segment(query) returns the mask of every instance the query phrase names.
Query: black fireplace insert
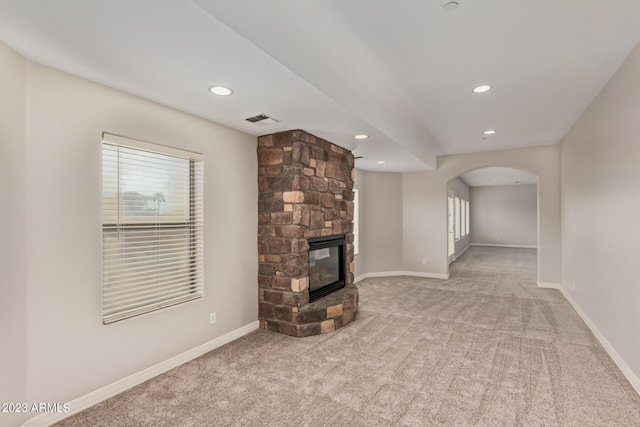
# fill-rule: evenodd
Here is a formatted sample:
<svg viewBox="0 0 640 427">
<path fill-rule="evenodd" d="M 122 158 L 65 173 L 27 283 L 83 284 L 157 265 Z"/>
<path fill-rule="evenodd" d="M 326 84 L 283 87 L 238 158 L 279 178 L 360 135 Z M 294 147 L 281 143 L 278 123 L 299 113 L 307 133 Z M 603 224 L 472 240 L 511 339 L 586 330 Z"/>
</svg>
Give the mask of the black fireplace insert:
<svg viewBox="0 0 640 427">
<path fill-rule="evenodd" d="M 309 247 L 309 302 L 312 302 L 345 287 L 345 258 L 346 244 L 345 235 L 341 234 L 308 239 Z"/>
</svg>

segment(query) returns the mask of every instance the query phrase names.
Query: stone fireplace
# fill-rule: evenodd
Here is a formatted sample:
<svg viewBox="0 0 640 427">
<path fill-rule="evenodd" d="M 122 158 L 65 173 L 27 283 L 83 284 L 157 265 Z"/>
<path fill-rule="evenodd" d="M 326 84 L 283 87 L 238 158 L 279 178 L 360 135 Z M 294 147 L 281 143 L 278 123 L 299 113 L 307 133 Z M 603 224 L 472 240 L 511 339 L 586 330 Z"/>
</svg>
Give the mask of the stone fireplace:
<svg viewBox="0 0 640 427">
<path fill-rule="evenodd" d="M 358 290 L 354 284 L 353 225 L 353 175 L 354 157 L 350 151 L 300 130 L 294 130 L 258 137 L 259 226 L 258 231 L 259 263 L 259 319 L 261 328 L 299 337 L 319 334 L 336 330 L 354 320 L 358 305 Z"/>
</svg>

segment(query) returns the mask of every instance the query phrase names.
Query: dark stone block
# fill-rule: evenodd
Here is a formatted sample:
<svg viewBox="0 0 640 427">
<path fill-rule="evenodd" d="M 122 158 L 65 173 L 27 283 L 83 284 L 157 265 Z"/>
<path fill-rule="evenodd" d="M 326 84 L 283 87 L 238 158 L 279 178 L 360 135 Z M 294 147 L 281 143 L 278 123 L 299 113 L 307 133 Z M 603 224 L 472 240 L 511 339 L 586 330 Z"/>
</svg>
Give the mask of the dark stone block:
<svg viewBox="0 0 640 427">
<path fill-rule="evenodd" d="M 325 221 L 331 221 L 335 220 L 339 218 L 339 212 L 334 209 L 326 209 L 324 212 L 324 217 Z"/>
<path fill-rule="evenodd" d="M 302 297 L 302 293 L 285 292 L 281 294 L 282 296 L 282 304 L 287 305 L 291 307 L 298 307 L 302 305 L 303 298 Z"/>
<path fill-rule="evenodd" d="M 270 238 L 269 241 L 269 253 L 274 254 L 283 254 L 291 252 L 291 245 L 290 240 L 283 238 Z"/>
<path fill-rule="evenodd" d="M 340 316 L 335 318 L 334 317 L 335 330 L 340 329 L 343 325 L 343 321 L 342 316 Z"/>
<path fill-rule="evenodd" d="M 258 137 L 258 146 L 262 147 L 264 146 L 269 147 L 273 146 L 273 135 L 266 135 Z"/>
<path fill-rule="evenodd" d="M 264 291 L 264 301 L 273 304 L 281 304 L 283 301 L 283 293 L 279 291 L 267 290 L 266 288 Z"/>
<path fill-rule="evenodd" d="M 328 184 L 323 178 L 314 176 L 310 178 L 310 189 L 314 191 L 326 192 L 328 189 Z"/>
<path fill-rule="evenodd" d="M 270 176 L 281 175 L 283 172 L 283 167 L 284 166 L 281 165 L 277 166 L 269 166 L 265 168 L 265 174 Z"/>
<path fill-rule="evenodd" d="M 270 319 L 274 317 L 274 306 L 271 304 L 264 302 L 259 302 L 259 318 L 264 319 Z"/>
<path fill-rule="evenodd" d="M 299 331 L 297 326 L 289 323 L 281 322 L 280 321 L 279 328 L 279 332 L 284 334 L 287 335 L 295 337 L 299 337 Z"/>
<path fill-rule="evenodd" d="M 343 309 L 343 313 L 342 318 L 344 326 L 345 325 L 353 321 L 355 318 L 354 310 L 352 309 Z"/>
<path fill-rule="evenodd" d="M 291 158 L 292 163 L 300 163 L 306 166 L 309 166 L 310 154 L 308 146 L 304 143 L 298 142 L 294 142 L 292 148 L 292 160 Z"/>
<path fill-rule="evenodd" d="M 352 201 L 344 201 L 343 202 L 346 206 L 347 218 L 350 222 L 351 221 L 353 220 L 354 212 L 354 202 Z"/>
<path fill-rule="evenodd" d="M 354 157 L 352 153 L 348 153 L 343 156 L 343 161 L 346 162 L 346 166 L 350 169 L 353 169 L 354 165 Z"/>
<path fill-rule="evenodd" d="M 268 238 L 266 237 L 258 237 L 258 250 L 259 254 L 264 254 L 269 253 Z"/>
<path fill-rule="evenodd" d="M 259 212 L 263 213 L 272 212 L 278 212 L 283 211 L 284 205 L 283 200 L 279 199 L 273 199 L 269 200 L 258 200 L 258 208 Z"/>
<path fill-rule="evenodd" d="M 270 224 L 264 224 L 258 226 L 258 236 L 263 237 L 267 236 L 270 237 L 274 237 L 275 235 L 274 226 Z"/>
<path fill-rule="evenodd" d="M 304 229 L 302 226 L 296 225 L 286 225 L 288 226 L 284 226 L 280 227 L 281 237 L 290 238 L 300 238 L 304 237 Z"/>
<path fill-rule="evenodd" d="M 272 284 L 273 278 L 272 276 L 258 276 L 258 284 L 260 288 L 271 288 Z"/>
<path fill-rule="evenodd" d="M 304 194 L 304 200 L 307 205 L 320 205 L 321 197 L 321 193 L 312 191 L 306 191 Z"/>
<path fill-rule="evenodd" d="M 270 191 L 270 186 L 268 185 L 268 181 L 266 177 L 264 176 L 259 176 L 258 179 L 258 186 L 259 192 L 265 192 Z"/>
<path fill-rule="evenodd" d="M 279 322 L 277 322 L 272 320 L 269 320 L 265 321 L 265 329 L 275 332 L 280 332 Z"/>
<path fill-rule="evenodd" d="M 295 175 L 294 178 L 292 190 L 300 190 L 305 191 L 309 189 L 310 187 L 310 180 L 308 176 L 304 175 Z"/>
<path fill-rule="evenodd" d="M 333 179 L 337 178 L 337 167 L 333 164 L 327 163 L 325 167 L 325 176 L 329 178 L 333 178 Z"/>
<path fill-rule="evenodd" d="M 304 166 L 299 164 L 291 165 L 287 164 L 289 165 L 284 165 L 283 170 L 283 174 L 288 175 L 293 175 L 302 174 L 302 173 Z"/>
<path fill-rule="evenodd" d="M 353 298 L 349 298 L 343 301 L 343 311 L 349 309 L 353 309 L 354 307 L 354 300 Z M 265 293 L 265 297 L 266 299 L 266 295 Z"/>
<path fill-rule="evenodd" d="M 316 229 L 320 229 L 324 227 L 324 215 L 322 211 L 320 210 L 312 210 L 310 214 L 310 229 L 314 230 Z"/>
<path fill-rule="evenodd" d="M 322 320 L 326 320 L 326 309 L 316 309 L 314 310 L 299 311 L 296 315 L 296 319 L 297 323 L 302 324 L 312 323 L 317 322 L 321 322 Z"/>
<path fill-rule="evenodd" d="M 274 275 L 276 270 L 274 264 L 265 263 L 261 263 L 260 262 L 258 271 L 259 275 L 266 276 L 272 276 Z"/>
<path fill-rule="evenodd" d="M 272 289 L 290 290 L 291 288 L 291 280 L 290 278 L 280 277 L 273 277 L 272 280 Z"/>
<path fill-rule="evenodd" d="M 274 314 L 276 319 L 281 320 L 288 322 L 292 322 L 292 313 L 291 308 L 286 306 L 279 305 L 274 307 Z"/>
<path fill-rule="evenodd" d="M 274 134 L 273 142 L 274 146 L 279 147 L 283 147 L 292 145 L 291 144 L 292 132 L 290 131 L 285 131 Z"/>
<path fill-rule="evenodd" d="M 277 212 L 271 214 L 271 218 L 272 224 L 277 225 L 284 225 L 291 224 L 292 222 L 292 212 Z"/>
<path fill-rule="evenodd" d="M 319 323 L 316 323 L 312 324 L 300 325 L 298 328 L 300 338 L 301 337 L 305 337 L 309 336 L 318 335 L 321 333 L 321 328 Z"/>
<path fill-rule="evenodd" d="M 322 147 L 313 145 L 311 146 L 310 147 L 310 157 L 318 161 L 318 160 L 323 161 L 325 160 L 325 152 Z"/>
<path fill-rule="evenodd" d="M 258 147 L 258 163 L 263 166 L 276 165 L 283 163 L 284 158 L 284 154 L 283 150 L 279 148 Z"/>
<path fill-rule="evenodd" d="M 310 214 L 308 206 L 297 204 L 293 206 L 293 215 L 292 220 L 293 224 L 297 224 L 302 225 L 308 227 L 310 219 Z"/>
<path fill-rule="evenodd" d="M 291 191 L 293 188 L 294 180 L 294 176 L 290 175 L 281 175 L 267 178 L 269 185 L 269 189 L 272 191 L 276 191 L 280 192 L 287 191 Z"/>
<path fill-rule="evenodd" d="M 308 133 L 303 130 L 297 129 L 292 131 L 291 132 L 291 141 L 296 142 L 309 142 L 310 140 L 311 134 Z"/>
<path fill-rule="evenodd" d="M 320 237 L 321 235 L 322 229 L 317 229 L 313 230 L 305 230 L 304 237 L 310 239 L 308 238 Z"/>
<path fill-rule="evenodd" d="M 283 271 L 286 276 L 291 277 L 297 277 L 305 275 L 308 273 L 308 258 L 303 255 L 305 254 L 299 254 L 297 255 L 293 255 L 284 259 L 283 260 Z"/>
<path fill-rule="evenodd" d="M 339 234 L 343 233 L 343 227 L 342 222 L 338 221 L 334 221 L 332 224 L 332 233 L 335 234 Z"/>
<path fill-rule="evenodd" d="M 335 201 L 335 197 L 333 194 L 329 193 L 323 193 L 321 197 L 321 204 L 323 208 L 332 208 L 334 205 Z"/>
<path fill-rule="evenodd" d="M 328 161 L 331 165 L 340 166 L 342 162 L 342 155 L 336 152 L 330 150 L 328 158 Z"/>
<path fill-rule="evenodd" d="M 294 253 L 304 253 L 308 252 L 309 248 L 309 244 L 306 238 L 304 239 L 293 239 L 291 243 L 291 252 Z"/>
<path fill-rule="evenodd" d="M 340 182 L 337 180 L 333 179 L 329 179 L 328 186 L 328 191 L 333 194 L 342 194 L 343 189 L 340 186 Z"/>
</svg>

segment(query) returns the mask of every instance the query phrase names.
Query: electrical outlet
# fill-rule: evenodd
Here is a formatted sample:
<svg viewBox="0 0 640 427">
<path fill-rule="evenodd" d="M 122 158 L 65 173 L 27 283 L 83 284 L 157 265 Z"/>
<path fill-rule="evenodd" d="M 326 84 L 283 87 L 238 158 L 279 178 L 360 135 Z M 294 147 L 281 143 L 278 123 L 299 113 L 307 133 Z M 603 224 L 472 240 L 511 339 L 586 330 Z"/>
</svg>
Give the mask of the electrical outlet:
<svg viewBox="0 0 640 427">
<path fill-rule="evenodd" d="M 576 286 L 575 284 L 575 280 L 573 280 L 572 283 L 572 290 L 575 290 Z"/>
<path fill-rule="evenodd" d="M 422 259 L 422 264 L 425 265 L 427 264 L 427 259 L 425 258 Z"/>
<path fill-rule="evenodd" d="M 217 319 L 216 318 L 216 312 L 212 312 L 211 314 L 210 312 L 210 324 L 215 324 Z"/>
</svg>

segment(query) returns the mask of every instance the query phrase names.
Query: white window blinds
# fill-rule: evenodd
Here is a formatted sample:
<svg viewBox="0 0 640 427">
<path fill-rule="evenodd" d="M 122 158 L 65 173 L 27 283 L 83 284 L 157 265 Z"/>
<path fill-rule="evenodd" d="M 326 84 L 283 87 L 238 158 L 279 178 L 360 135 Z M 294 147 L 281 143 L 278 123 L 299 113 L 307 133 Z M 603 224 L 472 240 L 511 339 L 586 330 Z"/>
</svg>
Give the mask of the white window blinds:
<svg viewBox="0 0 640 427">
<path fill-rule="evenodd" d="M 103 295 L 102 299 L 103 323 L 106 324 L 202 297 L 203 291 L 203 155 L 157 145 L 105 133 L 102 142 L 103 185 L 102 205 Z"/>
</svg>

